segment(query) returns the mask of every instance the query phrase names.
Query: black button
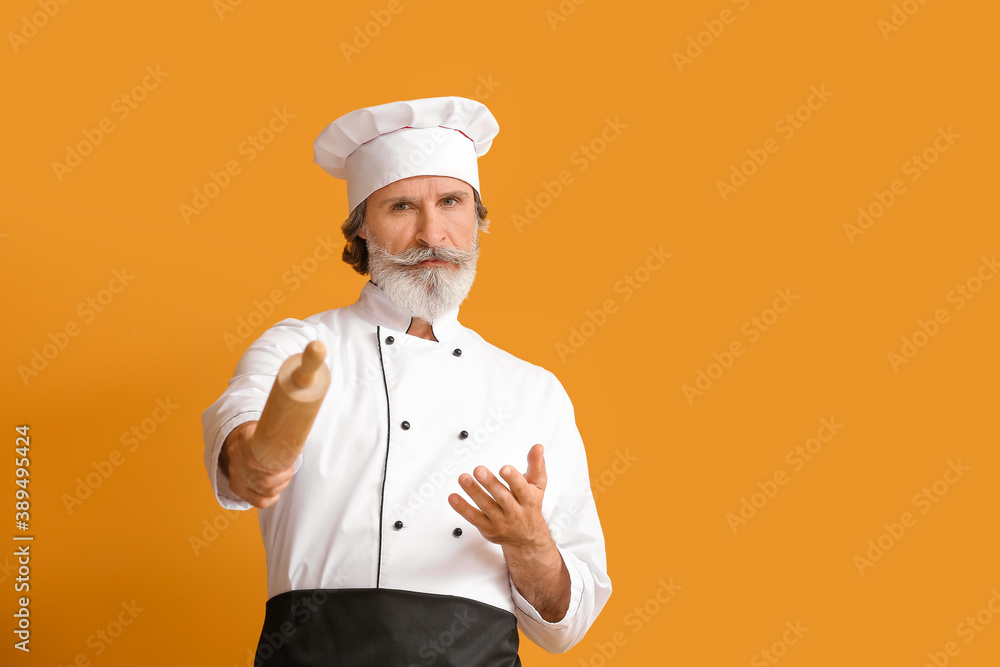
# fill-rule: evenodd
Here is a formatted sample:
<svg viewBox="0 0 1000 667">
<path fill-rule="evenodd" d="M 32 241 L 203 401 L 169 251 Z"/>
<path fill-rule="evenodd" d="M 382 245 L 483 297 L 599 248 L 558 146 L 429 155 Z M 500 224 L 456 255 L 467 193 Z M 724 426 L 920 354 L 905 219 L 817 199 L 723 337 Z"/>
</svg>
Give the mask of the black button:
<svg viewBox="0 0 1000 667">
<path fill-rule="evenodd" d="M 404 430 L 408 430 L 410 427 L 410 423 L 407 421 L 403 421 L 401 424 L 401 428 Z"/>
<path fill-rule="evenodd" d="M 467 439 L 469 435 L 468 431 L 464 430 L 460 432 L 459 437 L 461 439 Z"/>
<path fill-rule="evenodd" d="M 463 533 L 462 528 L 458 527 L 453 530 L 453 536 L 456 537 L 460 537 Z"/>
<path fill-rule="evenodd" d="M 398 530 L 402 529 L 404 525 L 402 521 L 398 520 L 394 522 L 394 527 L 397 531 Z"/>
<path fill-rule="evenodd" d="M 462 350 L 457 348 L 453 350 L 453 355 L 457 357 L 460 357 L 462 354 Z"/>
<path fill-rule="evenodd" d="M 391 345 L 393 344 L 395 340 L 393 336 L 388 336 L 385 340 L 386 344 Z"/>
</svg>

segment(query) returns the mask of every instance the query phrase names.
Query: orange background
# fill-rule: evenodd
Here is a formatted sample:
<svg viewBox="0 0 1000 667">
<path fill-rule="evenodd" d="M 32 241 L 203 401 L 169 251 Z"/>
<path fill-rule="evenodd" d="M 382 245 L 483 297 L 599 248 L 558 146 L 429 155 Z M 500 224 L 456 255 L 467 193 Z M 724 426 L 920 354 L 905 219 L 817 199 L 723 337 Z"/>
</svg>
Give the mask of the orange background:
<svg viewBox="0 0 1000 667">
<path fill-rule="evenodd" d="M 469 3 L 404 0 L 330 4 L 214 3 L 70 2 L 46 19 L 38 1 L 10 0 L 2 9 L 5 128 L 0 255 L 4 299 L 2 423 L 9 449 L 0 463 L 9 535 L 13 537 L 15 425 L 31 425 L 31 654 L 12 649 L 13 546 L 0 550 L 0 664 L 123 665 L 246 665 L 260 629 L 266 599 L 264 557 L 254 512 L 228 517 L 213 500 L 203 465 L 200 414 L 221 392 L 249 338 L 230 349 L 222 338 L 276 289 L 283 300 L 260 326 L 353 303 L 364 281 L 336 257 L 313 264 L 307 281 L 285 280 L 329 234 L 336 244 L 346 211 L 346 189 L 312 163 L 312 141 L 324 126 L 346 111 L 394 100 L 443 95 L 479 97 L 497 116 L 502 130 L 479 168 L 492 225 L 462 322 L 505 350 L 554 371 L 572 396 L 586 445 L 606 540 L 614 594 L 586 638 L 567 654 L 551 656 L 524 641 L 525 665 L 925 664 L 932 658 L 962 667 L 999 664 L 1000 620 L 987 606 L 1000 580 L 995 512 L 1000 495 L 996 426 L 1000 283 L 982 261 L 997 255 L 997 7 L 989 3 L 748 1 Z M 179 211 L 231 160 L 241 170 L 187 223 Z M 114 128 L 69 173 L 52 167 L 106 119 Z M 250 162 L 239 146 L 269 124 L 275 109 L 295 115 Z M 119 464 L 82 503 L 67 509 L 65 497 L 113 455 Z M 843 426 L 797 470 L 793 452 L 817 434 L 823 418 Z M 94 638 L 132 602 L 142 611 L 110 645 Z M 878 212 L 876 193 L 891 204 L 859 235 L 846 232 L 862 207 Z M 904 364 L 889 361 L 922 326 L 933 332 Z M 742 184 L 723 199 L 718 186 L 755 155 Z M 734 532 L 730 525 L 744 498 L 761 506 Z M 130 451 L 121 436 L 144 422 L 150 434 Z M 671 258 L 651 274 L 639 269 L 660 246 Z M 783 313 L 768 312 L 780 289 L 799 297 Z M 716 376 L 701 395 L 684 396 L 701 371 Z M 36 375 L 22 374 L 44 347 L 51 357 Z M 119 101 L 147 79 L 127 117 Z M 660 581 L 682 586 L 666 604 Z M 158 424 L 157 400 L 177 406 Z M 926 171 L 909 161 L 927 151 Z M 646 281 L 628 293 L 623 277 Z M 124 267 L 128 285 L 110 281 Z M 364 46 L 346 56 L 341 43 Z"/>
</svg>

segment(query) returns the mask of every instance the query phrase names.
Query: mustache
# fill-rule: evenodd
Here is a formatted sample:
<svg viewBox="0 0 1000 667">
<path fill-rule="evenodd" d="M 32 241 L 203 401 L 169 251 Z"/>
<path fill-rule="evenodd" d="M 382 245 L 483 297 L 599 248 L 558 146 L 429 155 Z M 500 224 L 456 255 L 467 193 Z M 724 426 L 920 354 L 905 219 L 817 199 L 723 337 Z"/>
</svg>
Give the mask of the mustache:
<svg viewBox="0 0 1000 667">
<path fill-rule="evenodd" d="M 471 250 L 463 250 L 459 248 L 447 246 L 423 247 L 417 246 L 409 248 L 397 254 L 393 254 L 377 243 L 372 243 L 375 250 L 387 261 L 397 266 L 411 266 L 430 259 L 435 259 L 450 262 L 456 264 L 462 264 L 474 259 L 479 252 L 479 243 L 476 239 Z"/>
</svg>

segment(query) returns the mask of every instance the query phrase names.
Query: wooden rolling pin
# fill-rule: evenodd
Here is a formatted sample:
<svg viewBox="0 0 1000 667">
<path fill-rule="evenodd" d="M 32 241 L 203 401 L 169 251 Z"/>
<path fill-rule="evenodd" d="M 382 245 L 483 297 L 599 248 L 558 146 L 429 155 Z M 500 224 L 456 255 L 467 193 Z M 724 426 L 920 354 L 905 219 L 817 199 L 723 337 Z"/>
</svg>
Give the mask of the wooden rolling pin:
<svg viewBox="0 0 1000 667">
<path fill-rule="evenodd" d="M 330 371 L 325 362 L 327 351 L 325 345 L 318 341 L 311 341 L 302 353 L 292 355 L 282 364 L 250 442 L 252 453 L 265 468 L 275 472 L 283 470 L 292 465 L 301 452 L 330 384 Z"/>
</svg>

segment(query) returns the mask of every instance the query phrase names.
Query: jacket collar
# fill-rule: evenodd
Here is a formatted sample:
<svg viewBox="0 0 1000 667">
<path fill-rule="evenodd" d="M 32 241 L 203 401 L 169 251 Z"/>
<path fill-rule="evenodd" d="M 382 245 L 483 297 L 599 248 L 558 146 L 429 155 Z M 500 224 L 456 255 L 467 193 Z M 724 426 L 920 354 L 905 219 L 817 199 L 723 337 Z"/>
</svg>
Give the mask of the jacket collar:
<svg viewBox="0 0 1000 667">
<path fill-rule="evenodd" d="M 363 287 L 358 300 L 354 305 L 360 317 L 371 324 L 384 327 L 405 333 L 409 328 L 412 320 L 411 316 L 398 309 L 383 290 L 370 280 Z M 455 308 L 441 314 L 432 324 L 432 330 L 436 339 L 440 342 L 455 335 L 462 328 L 457 319 L 459 308 Z"/>
</svg>

